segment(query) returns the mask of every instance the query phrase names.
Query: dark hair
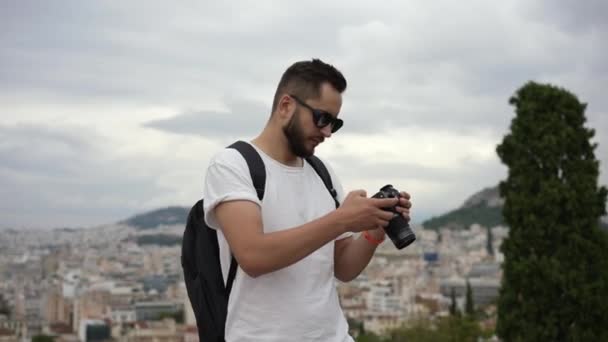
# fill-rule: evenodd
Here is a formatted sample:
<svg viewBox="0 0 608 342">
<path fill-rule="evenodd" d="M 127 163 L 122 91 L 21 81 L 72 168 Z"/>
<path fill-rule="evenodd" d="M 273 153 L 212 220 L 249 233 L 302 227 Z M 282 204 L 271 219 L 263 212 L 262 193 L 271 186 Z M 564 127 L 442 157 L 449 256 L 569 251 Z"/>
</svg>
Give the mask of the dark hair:
<svg viewBox="0 0 608 342">
<path fill-rule="evenodd" d="M 286 93 L 292 94 L 304 100 L 319 97 L 321 84 L 328 82 L 334 89 L 340 93 L 344 92 L 347 86 L 347 82 L 341 72 L 331 65 L 323 62 L 319 59 L 312 59 L 312 61 L 300 61 L 293 64 L 284 72 L 278 85 L 274 98 L 272 108 L 272 112 L 274 112 L 282 95 Z"/>
</svg>

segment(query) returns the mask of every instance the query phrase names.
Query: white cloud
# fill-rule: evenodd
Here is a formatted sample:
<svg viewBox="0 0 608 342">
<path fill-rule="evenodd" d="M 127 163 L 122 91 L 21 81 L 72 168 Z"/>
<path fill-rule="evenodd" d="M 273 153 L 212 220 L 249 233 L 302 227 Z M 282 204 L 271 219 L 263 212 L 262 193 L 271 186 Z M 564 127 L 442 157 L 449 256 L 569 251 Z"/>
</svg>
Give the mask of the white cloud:
<svg viewBox="0 0 608 342">
<path fill-rule="evenodd" d="M 3 190 L 0 213 L 5 220 L 0 225 L 88 225 L 121 219 L 138 211 L 164 205 L 188 205 L 199 196 L 204 169 L 209 156 L 236 138 L 248 139 L 255 135 L 267 120 L 274 89 L 283 70 L 297 59 L 320 57 L 342 69 L 349 83 L 342 112 L 345 128 L 319 148 L 319 153 L 328 158 L 348 188 L 363 188 L 371 192 L 388 182 L 412 192 L 417 220 L 452 209 L 473 192 L 496 183 L 507 173 L 495 154 L 495 147 L 507 132 L 513 113 L 507 99 L 528 80 L 551 82 L 571 90 L 589 105 L 586 115 L 600 145 L 595 155 L 602 161 L 601 183 L 608 184 L 608 101 L 603 93 L 608 86 L 605 2 L 504 2 L 470 1 L 465 4 L 451 1 L 339 1 L 288 2 L 274 1 L 190 2 L 179 7 L 155 1 L 114 3 L 71 1 L 32 5 L 27 2 L 7 2 L 0 4 L 0 121 L 0 182 Z M 34 204 L 42 213 L 32 216 L 28 204 Z"/>
</svg>

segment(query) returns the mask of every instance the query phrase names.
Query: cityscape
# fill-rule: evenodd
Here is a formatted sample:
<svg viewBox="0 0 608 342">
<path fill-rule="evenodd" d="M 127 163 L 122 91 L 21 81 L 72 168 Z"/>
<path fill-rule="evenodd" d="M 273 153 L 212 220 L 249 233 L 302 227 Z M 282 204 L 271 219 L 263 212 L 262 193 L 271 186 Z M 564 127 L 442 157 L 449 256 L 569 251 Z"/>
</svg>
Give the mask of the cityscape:
<svg viewBox="0 0 608 342">
<path fill-rule="evenodd" d="M 184 229 L 184 224 L 163 225 L 143 230 L 121 223 L 86 229 L 22 230 L 0 230 L 0 301 L 0 341 L 28 341 L 37 336 L 51 336 L 56 341 L 198 341 L 196 322 L 186 291 L 180 261 L 181 243 L 143 243 L 146 236 L 174 236 L 178 242 Z M 496 300 L 500 286 L 502 254 L 499 247 L 509 231 L 502 225 L 490 227 L 473 224 L 465 229 L 426 229 L 413 227 L 418 239 L 404 250 L 397 250 L 388 238 L 378 249 L 370 264 L 359 277 L 348 283 L 337 283 L 341 303 L 353 336 L 357 336 L 356 325 L 362 324 L 366 331 L 381 334 L 411 321 L 447 316 L 453 301 L 464 312 L 467 285 L 471 288 L 475 307 L 485 309 L 488 318 L 480 323 L 491 329 L 495 324 Z"/>
<path fill-rule="evenodd" d="M 291 188 L 292 168 L 304 154 L 319 156 L 345 191 L 360 189 L 370 196 L 387 183 L 412 195 L 411 227 L 417 240 L 400 250 L 388 238 L 379 245 L 367 267 L 349 283 L 334 279 L 338 297 L 353 342 L 518 341 L 608 341 L 608 101 L 608 48 L 607 1 L 472 1 L 464 3 L 452 1 L 236 1 L 193 1 L 176 7 L 164 2 L 46 1 L 2 1 L 0 13 L 0 89 L 0 342 L 191 342 L 208 339 L 191 307 L 182 266 L 182 239 L 191 206 L 201 198 L 203 188 L 218 185 L 205 179 L 219 152 L 239 140 L 254 143 L 272 159 L 287 166 L 284 192 Z M 312 340 L 334 329 L 326 316 L 298 315 L 298 304 L 286 315 L 281 295 L 260 296 L 254 283 L 238 289 L 269 305 L 262 311 L 233 310 L 240 316 L 224 325 L 221 306 L 216 326 L 228 326 L 228 339 L 243 330 L 243 339 Z M 284 253 L 245 253 L 243 265 L 253 260 L 253 276 L 293 261 Z M 320 229 L 292 235 L 304 242 L 321 238 Z M 195 303 L 217 299 L 206 291 L 199 297 L 187 283 Z M 304 193 L 308 174 L 294 182 Z M 281 200 L 280 210 L 293 206 Z M 207 285 L 195 278 L 199 290 Z"/>
</svg>

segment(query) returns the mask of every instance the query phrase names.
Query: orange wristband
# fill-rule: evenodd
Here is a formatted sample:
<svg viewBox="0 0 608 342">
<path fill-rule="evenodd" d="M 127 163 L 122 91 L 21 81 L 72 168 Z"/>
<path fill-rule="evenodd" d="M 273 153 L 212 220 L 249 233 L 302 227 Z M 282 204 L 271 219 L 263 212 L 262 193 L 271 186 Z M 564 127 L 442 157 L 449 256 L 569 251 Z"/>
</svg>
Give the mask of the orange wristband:
<svg viewBox="0 0 608 342">
<path fill-rule="evenodd" d="M 384 241 L 385 237 L 384 237 L 380 240 L 376 239 L 370 235 L 368 231 L 364 231 L 363 234 L 364 238 L 370 242 L 371 243 L 375 245 L 379 245 L 380 244 Z"/>
</svg>

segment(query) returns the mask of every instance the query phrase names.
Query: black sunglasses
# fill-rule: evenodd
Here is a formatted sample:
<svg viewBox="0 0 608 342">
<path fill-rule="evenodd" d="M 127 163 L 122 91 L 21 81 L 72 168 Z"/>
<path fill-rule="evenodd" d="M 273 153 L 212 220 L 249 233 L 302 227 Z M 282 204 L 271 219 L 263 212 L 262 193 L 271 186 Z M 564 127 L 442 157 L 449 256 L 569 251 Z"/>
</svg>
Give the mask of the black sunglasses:
<svg viewBox="0 0 608 342">
<path fill-rule="evenodd" d="M 296 102 L 305 107 L 311 111 L 313 115 L 313 121 L 315 125 L 319 128 L 323 128 L 331 124 L 331 132 L 334 133 L 340 129 L 343 125 L 343 120 L 336 118 L 331 114 L 325 111 L 314 108 L 304 102 L 297 97 L 293 95 L 289 94 L 289 96 L 293 98 Z"/>
</svg>

